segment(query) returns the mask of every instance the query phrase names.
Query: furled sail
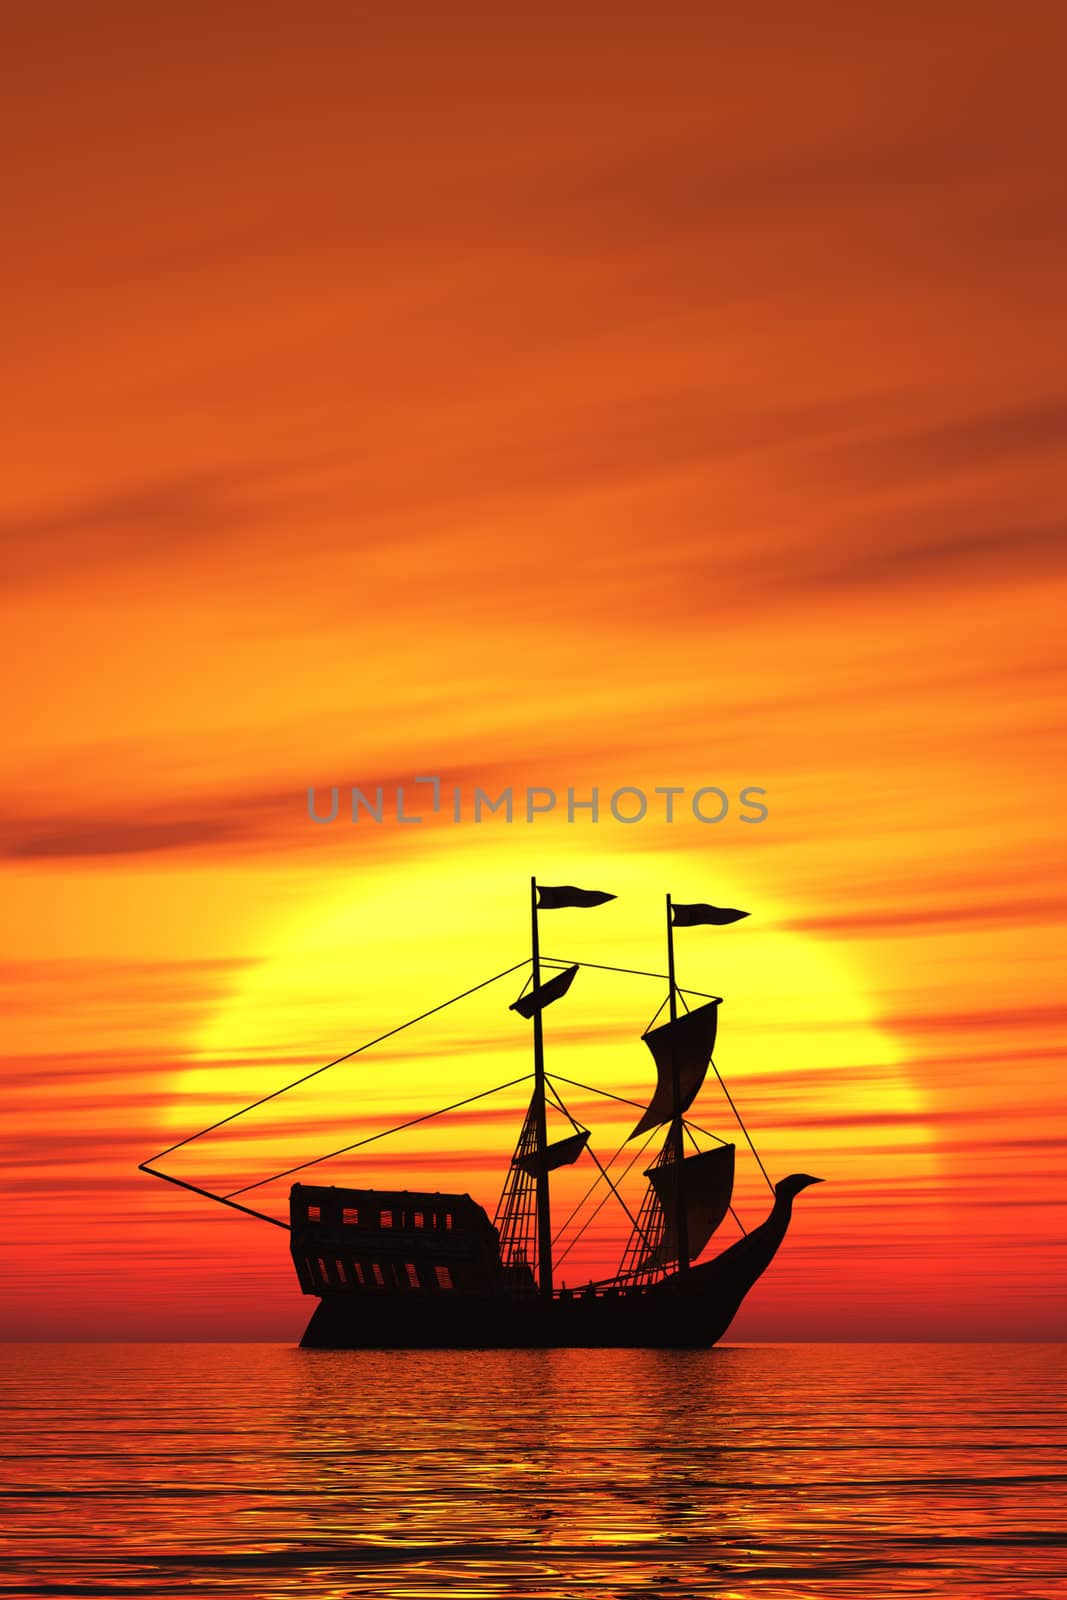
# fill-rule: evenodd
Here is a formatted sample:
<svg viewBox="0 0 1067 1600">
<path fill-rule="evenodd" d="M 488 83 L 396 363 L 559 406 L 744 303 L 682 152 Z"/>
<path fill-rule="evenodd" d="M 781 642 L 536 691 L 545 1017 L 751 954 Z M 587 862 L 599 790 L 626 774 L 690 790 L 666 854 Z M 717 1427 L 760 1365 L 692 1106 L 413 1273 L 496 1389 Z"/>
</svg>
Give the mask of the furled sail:
<svg viewBox="0 0 1067 1600">
<path fill-rule="evenodd" d="M 543 1161 L 538 1156 L 536 1151 L 513 1157 L 513 1164 L 535 1177 L 539 1171 L 548 1172 L 575 1162 L 587 1145 L 590 1135 L 589 1130 L 582 1130 L 550 1144 L 545 1149 Z"/>
<path fill-rule="evenodd" d="M 684 1113 L 693 1102 L 702 1085 L 715 1046 L 719 1000 L 715 999 L 643 1035 L 656 1063 L 658 1075 L 657 1087 L 648 1108 L 628 1138 L 633 1138 L 670 1120 L 673 1114 L 672 1068 L 676 1065 L 679 1073 L 680 1111 Z"/>
<path fill-rule="evenodd" d="M 574 964 L 513 1002 L 509 1008 L 530 1020 L 538 1010 L 542 1010 L 548 1004 L 564 995 L 569 988 L 578 970 L 578 964 Z"/>
<path fill-rule="evenodd" d="M 733 1189 L 735 1145 L 727 1144 L 685 1158 L 683 1163 L 685 1204 L 689 1258 L 694 1260 L 705 1247 L 729 1209 Z M 663 1213 L 663 1234 L 657 1246 L 646 1255 L 641 1266 L 661 1266 L 678 1259 L 677 1202 L 676 1166 L 673 1161 L 665 1161 L 647 1171 Z"/>
</svg>

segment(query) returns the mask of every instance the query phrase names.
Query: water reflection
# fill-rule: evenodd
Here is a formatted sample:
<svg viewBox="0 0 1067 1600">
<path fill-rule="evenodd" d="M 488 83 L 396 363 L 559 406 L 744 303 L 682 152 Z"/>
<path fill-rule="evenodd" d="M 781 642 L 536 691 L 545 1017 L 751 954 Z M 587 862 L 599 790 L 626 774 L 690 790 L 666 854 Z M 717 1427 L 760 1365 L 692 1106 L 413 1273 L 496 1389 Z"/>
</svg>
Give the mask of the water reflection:
<svg viewBox="0 0 1067 1600">
<path fill-rule="evenodd" d="M 818 1596 L 997 1595 L 1032 1600 L 1063 1567 L 1064 1428 L 1048 1402 L 1063 1389 L 1060 1347 L 882 1346 L 722 1348 L 707 1352 L 315 1352 L 248 1346 L 9 1346 L 2 1357 L 2 1399 L 16 1445 L 4 1466 L 0 1594 L 315 1596 L 621 1596 L 642 1594 Z"/>
</svg>

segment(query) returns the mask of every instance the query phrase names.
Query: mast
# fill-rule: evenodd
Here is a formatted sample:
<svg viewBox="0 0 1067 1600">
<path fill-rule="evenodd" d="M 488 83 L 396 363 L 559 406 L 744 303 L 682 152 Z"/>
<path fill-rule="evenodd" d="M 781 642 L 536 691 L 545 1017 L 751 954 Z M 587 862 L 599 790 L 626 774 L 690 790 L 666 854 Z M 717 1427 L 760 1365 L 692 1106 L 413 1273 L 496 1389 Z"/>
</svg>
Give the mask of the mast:
<svg viewBox="0 0 1067 1600">
<path fill-rule="evenodd" d="M 676 1191 L 676 1220 L 679 1275 L 687 1275 L 690 1268 L 688 1229 L 685 1189 L 684 1136 L 681 1099 L 680 1069 L 676 1048 L 672 1048 L 671 1070 L 672 1114 L 671 1134 L 673 1143 Z M 666 912 L 670 1023 L 677 1023 L 677 995 L 674 954 L 672 901 L 669 892 L 666 896 Z"/>
<path fill-rule="evenodd" d="M 616 898 L 611 893 L 568 885 L 540 886 L 533 875 L 530 880 L 532 988 L 512 1003 L 510 1009 L 533 1022 L 534 1087 L 519 1147 L 511 1167 L 518 1170 L 514 1183 L 532 1179 L 534 1190 L 539 1292 L 549 1301 L 553 1294 L 553 1274 L 549 1184 L 549 1174 L 555 1167 L 575 1162 L 585 1148 L 589 1132 L 570 1119 L 575 1132 L 549 1145 L 547 1134 L 546 1081 L 544 1063 L 543 1008 L 566 995 L 580 967 L 575 962 L 542 983 L 539 938 L 539 910 L 594 907 Z M 506 1221 L 512 1214 L 508 1190 L 512 1184 L 512 1199 L 517 1192 L 510 1175 L 501 1202 Z"/>
<path fill-rule="evenodd" d="M 546 1299 L 551 1300 L 553 1293 L 552 1248 L 547 1142 L 542 1008 L 538 1005 L 533 1015 L 535 1145 L 537 1158 L 536 1181 L 536 1200 L 538 1235 L 538 1272 L 540 1293 Z M 534 993 L 540 988 L 540 964 L 538 918 L 538 898 L 536 878 L 531 876 L 532 978 Z"/>
</svg>

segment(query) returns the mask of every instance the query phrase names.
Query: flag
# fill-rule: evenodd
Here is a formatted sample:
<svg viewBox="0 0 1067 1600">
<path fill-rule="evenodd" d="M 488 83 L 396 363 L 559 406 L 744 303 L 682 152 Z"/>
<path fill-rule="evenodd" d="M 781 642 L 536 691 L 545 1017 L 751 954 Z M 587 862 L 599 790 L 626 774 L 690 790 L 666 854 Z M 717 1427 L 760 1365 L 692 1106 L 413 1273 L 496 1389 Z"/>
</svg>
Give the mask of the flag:
<svg viewBox="0 0 1067 1600">
<path fill-rule="evenodd" d="M 532 1018 L 535 1013 L 551 1002 L 561 997 L 567 992 L 578 970 L 578 964 L 574 964 L 516 1001 L 509 1008 L 528 1018 Z"/>
<path fill-rule="evenodd" d="M 747 917 L 749 913 L 739 909 L 718 907 L 706 904 L 672 904 L 672 926 L 690 926 L 703 924 L 724 925 L 732 923 Z"/>
<path fill-rule="evenodd" d="M 565 1165 L 573 1164 L 584 1151 L 590 1136 L 589 1130 L 581 1130 L 547 1146 L 542 1160 L 535 1152 L 525 1155 L 518 1155 L 513 1158 L 512 1165 L 520 1167 L 532 1176 L 536 1176 L 538 1171 L 549 1172 Z"/>
<path fill-rule="evenodd" d="M 594 890 L 585 890 L 571 886 L 547 887 L 538 885 L 538 909 L 555 909 L 575 907 L 594 907 L 616 898 L 613 894 Z"/>
</svg>

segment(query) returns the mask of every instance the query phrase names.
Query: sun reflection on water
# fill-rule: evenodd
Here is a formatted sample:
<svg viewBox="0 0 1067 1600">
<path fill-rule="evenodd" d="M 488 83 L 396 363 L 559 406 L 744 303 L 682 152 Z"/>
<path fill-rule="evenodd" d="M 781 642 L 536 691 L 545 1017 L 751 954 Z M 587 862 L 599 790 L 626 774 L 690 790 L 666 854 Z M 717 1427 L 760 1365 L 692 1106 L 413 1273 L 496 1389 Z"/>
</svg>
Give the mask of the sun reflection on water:
<svg viewBox="0 0 1067 1600">
<path fill-rule="evenodd" d="M 4 1471 L 6 1594 L 316 1596 L 540 1596 L 544 1600 L 653 1593 L 821 1596 L 998 1595 L 1031 1600 L 1061 1560 L 1065 1432 L 1046 1407 L 1062 1383 L 1063 1351 L 1055 1347 L 895 1346 L 722 1347 L 712 1352 L 315 1352 L 251 1346 L 8 1347 L 0 1392 L 19 1442 Z"/>
</svg>

